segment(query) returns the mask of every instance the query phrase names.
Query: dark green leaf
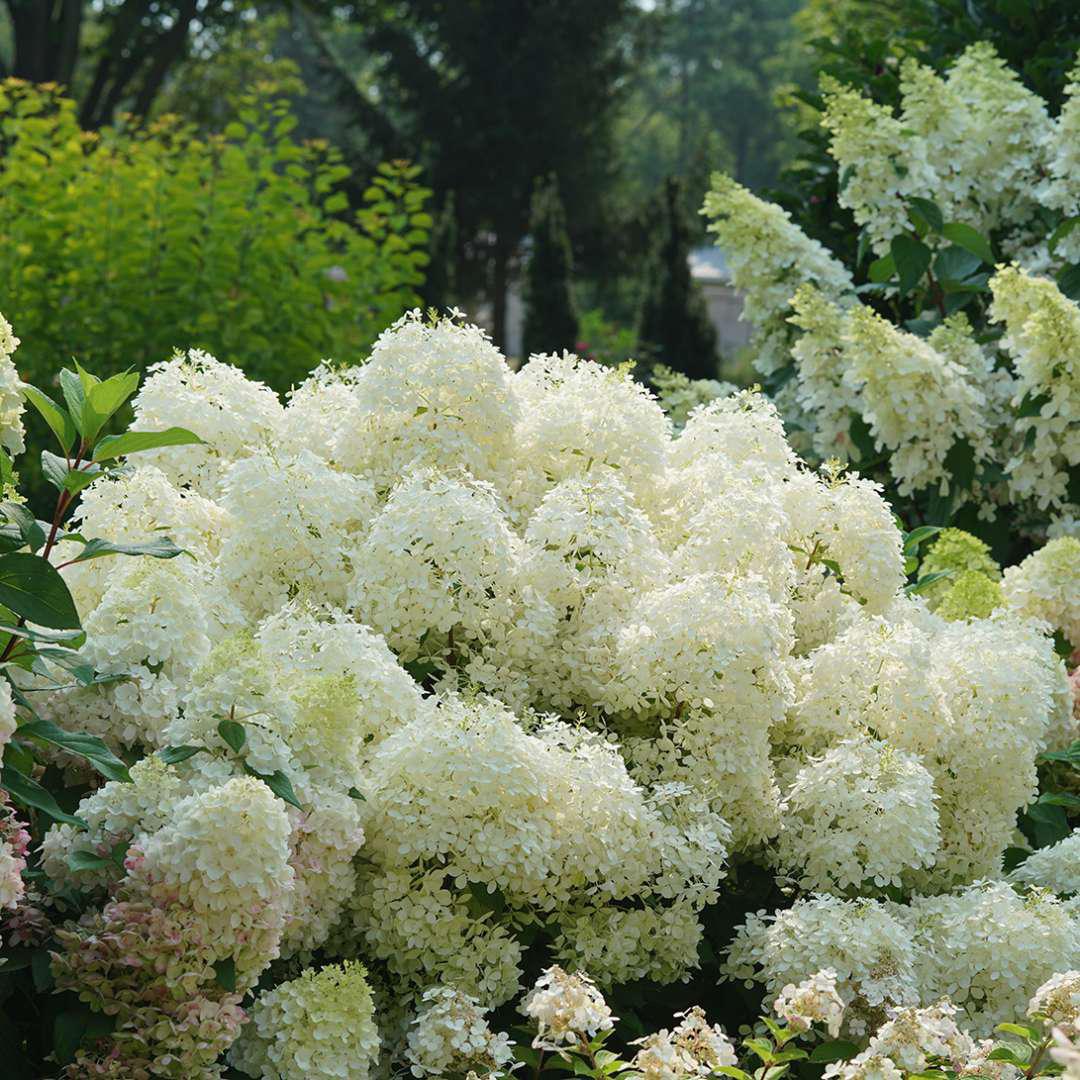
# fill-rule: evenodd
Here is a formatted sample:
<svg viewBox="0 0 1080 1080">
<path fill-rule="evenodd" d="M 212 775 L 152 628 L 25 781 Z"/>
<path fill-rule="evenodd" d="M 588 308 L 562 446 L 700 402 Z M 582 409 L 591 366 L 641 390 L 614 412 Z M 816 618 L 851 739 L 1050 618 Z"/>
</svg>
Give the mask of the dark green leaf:
<svg viewBox="0 0 1080 1080">
<path fill-rule="evenodd" d="M 147 556 L 155 558 L 168 559 L 183 554 L 184 550 L 176 545 L 167 536 L 131 544 L 123 544 L 96 538 L 87 541 L 82 551 L 70 561 L 78 563 L 113 554 L 120 554 L 132 556 Z"/>
<path fill-rule="evenodd" d="M 214 963 L 215 978 L 219 986 L 229 992 L 234 992 L 236 988 L 236 976 L 235 961 L 232 956 Z"/>
<path fill-rule="evenodd" d="M 51 991 L 55 984 L 51 966 L 51 956 L 46 948 L 35 951 L 31 961 L 31 968 L 35 990 L 41 993 Z"/>
<path fill-rule="evenodd" d="M 84 1045 L 108 1035 L 113 1031 L 115 1021 L 112 1017 L 93 1011 L 87 1006 L 63 1011 L 55 1017 L 53 1027 L 53 1049 L 58 1063 L 62 1065 L 70 1064 L 74 1060 L 79 1049 Z"/>
<path fill-rule="evenodd" d="M 267 785 L 273 793 L 286 802 L 298 809 L 303 809 L 297 798 L 288 776 L 283 771 L 279 770 L 269 775 L 256 773 Z"/>
<path fill-rule="evenodd" d="M 941 210 L 936 203 L 929 199 L 912 196 L 908 201 L 916 219 L 921 219 L 928 229 L 937 232 L 943 228 L 944 220 Z"/>
<path fill-rule="evenodd" d="M 50 720 L 36 719 L 20 726 L 18 732 L 20 736 L 30 736 L 85 758 L 108 780 L 131 781 L 126 764 L 118 758 L 100 738 L 91 734 L 67 732 Z"/>
<path fill-rule="evenodd" d="M 899 278 L 899 290 L 902 296 L 911 291 L 920 281 L 930 266 L 932 259 L 932 252 L 924 243 L 906 235 L 898 235 L 891 240 L 890 250 Z"/>
<path fill-rule="evenodd" d="M 0 603 L 29 622 L 54 629 L 68 629 L 80 627 L 79 617 L 69 590 L 61 575 L 45 559 L 33 554 L 16 552 L 0 555 Z"/>
<path fill-rule="evenodd" d="M 201 443 L 203 440 L 193 433 L 181 427 L 172 427 L 159 431 L 130 431 L 120 435 L 104 437 L 96 446 L 93 453 L 93 460 L 99 462 L 141 451 L 170 446 Z"/>
<path fill-rule="evenodd" d="M 923 591 L 935 582 L 952 576 L 953 570 L 945 570 L 930 573 L 923 576 L 916 582 L 910 584 L 905 587 L 904 592 L 909 595 L 917 594 Z"/>
<path fill-rule="evenodd" d="M 240 753 L 246 742 L 246 733 L 244 727 L 241 723 L 224 718 L 218 725 L 218 732 L 229 747 L 236 753 Z"/>
<path fill-rule="evenodd" d="M 979 257 L 985 263 L 993 267 L 995 260 L 990 243 L 980 232 L 968 225 L 956 222 L 945 224 L 940 231 L 945 238 Z"/>
<path fill-rule="evenodd" d="M 69 452 L 77 436 L 76 428 L 69 414 L 53 400 L 35 387 L 24 384 L 22 390 L 25 397 L 39 412 L 56 436 L 65 454 Z"/>
<path fill-rule="evenodd" d="M 362 792 L 354 786 L 349 788 L 347 793 L 349 797 L 361 801 L 366 801 L 366 799 Z"/>
<path fill-rule="evenodd" d="M 40 524 L 30 510 L 22 504 L 11 502 L 0 505 L 0 511 L 16 528 L 23 544 L 29 548 L 31 552 L 36 552 L 46 543 L 46 535 Z"/>
<path fill-rule="evenodd" d="M 15 800 L 23 805 L 40 810 L 56 821 L 67 823 L 85 829 L 86 825 L 83 821 L 63 811 L 50 793 L 33 779 L 5 764 L 0 773 L 0 786 L 6 789 Z"/>
<path fill-rule="evenodd" d="M 924 525 L 918 527 L 905 535 L 903 543 L 903 554 L 908 555 L 915 553 L 923 542 L 930 537 L 935 535 L 941 531 L 943 527 L 935 525 Z"/>
<path fill-rule="evenodd" d="M 948 452 L 943 463 L 954 481 L 953 486 L 965 491 L 970 491 L 974 483 L 975 471 L 975 458 L 974 449 L 966 439 L 961 438 L 954 443 Z"/>
<path fill-rule="evenodd" d="M 1058 287 L 1063 294 L 1074 301 L 1080 301 L 1080 263 L 1074 263 L 1063 268 L 1059 273 L 1056 280 Z"/>
<path fill-rule="evenodd" d="M 891 279 L 896 272 L 896 265 L 892 255 L 888 254 L 871 262 L 867 271 L 868 280 L 878 284 L 884 283 Z"/>
<path fill-rule="evenodd" d="M 1039 415 L 1043 406 L 1048 403 L 1051 399 L 1048 394 L 1033 395 L 1029 391 L 1021 401 L 1016 414 L 1018 418 L 1025 418 Z"/>
<path fill-rule="evenodd" d="M 1080 810 L 1080 797 L 1067 793 L 1059 792 L 1043 793 L 1038 800 L 1038 805 L 1049 806 L 1055 806 L 1075 810 Z"/>
<path fill-rule="evenodd" d="M 988 1060 L 997 1061 L 1005 1061 L 1025 1070 L 1027 1068 L 1029 1055 L 1027 1052 L 1018 1052 L 1019 1048 L 1015 1049 L 1007 1046 L 998 1046 L 989 1053 Z"/>
<path fill-rule="evenodd" d="M 165 764 L 175 764 L 184 761 L 198 753 L 203 751 L 204 748 L 190 745 L 183 745 L 179 746 L 168 746 L 157 752 L 159 757 Z"/>
<path fill-rule="evenodd" d="M 1080 767 L 1080 739 L 1072 743 L 1067 749 L 1056 751 L 1045 752 L 1039 755 L 1038 762 L 1057 762 L 1070 764 Z"/>
<path fill-rule="evenodd" d="M 1049 236 L 1048 241 L 1048 247 L 1051 254 L 1055 253 L 1057 245 L 1071 233 L 1076 228 L 1080 225 L 1080 216 L 1068 217 L 1060 223 Z"/>
<path fill-rule="evenodd" d="M 66 857 L 67 865 L 75 872 L 99 870 L 104 869 L 115 869 L 115 864 L 110 858 L 99 855 L 87 850 L 71 850 Z"/>
<path fill-rule="evenodd" d="M 983 263 L 979 256 L 959 246 L 953 245 L 939 252 L 934 264 L 934 272 L 939 281 L 945 287 L 963 282 L 975 274 Z"/>
</svg>

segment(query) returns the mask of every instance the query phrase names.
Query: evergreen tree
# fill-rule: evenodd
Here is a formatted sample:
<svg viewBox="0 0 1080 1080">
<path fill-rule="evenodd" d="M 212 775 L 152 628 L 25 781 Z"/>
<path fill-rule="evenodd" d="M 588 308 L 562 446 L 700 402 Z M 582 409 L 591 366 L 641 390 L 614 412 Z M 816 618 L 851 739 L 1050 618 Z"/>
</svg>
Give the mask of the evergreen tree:
<svg viewBox="0 0 1080 1080">
<path fill-rule="evenodd" d="M 578 318 L 572 292 L 572 253 L 556 177 L 552 175 L 536 182 L 531 205 L 530 230 L 532 247 L 527 263 L 524 286 L 525 318 L 523 333 L 523 352 L 526 357 L 536 352 L 547 353 L 574 349 L 577 340 Z"/>
<path fill-rule="evenodd" d="M 426 269 L 426 278 L 422 294 L 426 306 L 444 310 L 455 305 L 458 300 L 457 279 L 458 237 L 455 196 L 451 190 L 446 196 L 441 210 L 435 218 L 430 241 L 430 262 Z"/>
<path fill-rule="evenodd" d="M 640 322 L 640 340 L 652 348 L 658 360 L 692 378 L 715 378 L 717 373 L 716 332 L 709 319 L 703 293 L 691 275 L 688 259 L 690 251 L 692 231 L 685 212 L 681 183 L 672 176 L 666 182 L 659 198 L 655 218 L 658 243 L 647 272 Z"/>
</svg>

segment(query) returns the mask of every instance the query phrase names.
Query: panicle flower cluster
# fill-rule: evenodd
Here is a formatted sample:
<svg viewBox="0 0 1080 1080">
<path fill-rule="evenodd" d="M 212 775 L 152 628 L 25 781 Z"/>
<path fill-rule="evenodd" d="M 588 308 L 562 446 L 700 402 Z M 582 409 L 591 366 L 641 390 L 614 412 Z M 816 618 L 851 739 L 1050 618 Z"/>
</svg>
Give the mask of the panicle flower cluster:
<svg viewBox="0 0 1080 1080">
<path fill-rule="evenodd" d="M 427 989 L 422 996 L 420 1008 L 408 1032 L 406 1057 L 410 1064 L 412 1075 L 417 1077 L 474 1074 L 481 1076 L 490 1076 L 506 1069 L 513 1059 L 513 1051 L 507 1035 L 491 1031 L 485 1018 L 486 1012 L 473 997 L 451 986 L 438 986 Z"/>
<path fill-rule="evenodd" d="M 911 243 L 918 227 L 922 249 L 938 255 L 931 271 L 951 287 L 961 280 L 980 286 L 979 258 L 957 244 L 967 230 L 993 237 L 1013 266 L 1000 266 L 989 282 L 993 297 L 989 318 L 1006 324 L 1001 346 L 1012 363 L 1001 364 L 998 344 L 977 337 L 950 304 L 927 297 L 925 317 L 910 324 L 918 333 L 897 329 L 857 302 L 846 271 L 793 224 L 781 208 L 762 202 L 727 177 L 717 176 L 703 209 L 732 269 L 733 283 L 747 295 L 743 316 L 755 326 L 756 365 L 776 389 L 776 400 L 800 437 L 799 448 L 822 460 L 834 455 L 858 461 L 868 453 L 862 425 L 878 450 L 887 450 L 900 495 L 960 487 L 987 518 L 1002 504 L 1014 507 L 1033 534 L 1041 538 L 1048 529 L 1075 531 L 1079 508 L 1068 483 L 1080 460 L 1080 408 L 1077 375 L 1080 310 L 1047 275 L 1080 257 L 1080 234 L 1072 229 L 1048 246 L 1046 221 L 1075 215 L 1080 199 L 1075 166 L 1075 134 L 1080 118 L 1080 67 L 1073 71 L 1061 114 L 1056 120 L 988 44 L 970 46 L 943 76 L 910 59 L 901 65 L 899 114 L 826 77 L 824 124 L 841 175 L 840 204 L 850 208 L 875 252 L 896 262 L 892 243 Z M 920 223 L 926 215 L 943 218 L 928 233 Z"/>
<path fill-rule="evenodd" d="M 1051 1026 L 1067 1037 L 1072 1038 L 1080 1034 L 1080 971 L 1073 970 L 1055 974 L 1038 989 L 1028 1004 L 1027 1015 Z"/>
<path fill-rule="evenodd" d="M 901 885 L 903 871 L 933 866 L 941 841 L 933 778 L 915 755 L 877 740 L 861 738 L 843 741 L 801 768 L 787 792 L 784 805 L 785 827 L 780 836 L 777 856 L 780 868 L 809 890 L 844 894 Z"/>
<path fill-rule="evenodd" d="M 58 988 L 73 991 L 88 1005 L 116 1018 L 114 1030 L 107 1044 L 81 1050 L 68 1074 L 128 1078 L 141 1075 L 182 1078 L 220 1075 L 217 1058 L 235 1040 L 245 1016 L 238 1002 L 278 953 L 293 881 L 288 859 L 289 820 L 282 804 L 260 780 L 241 776 L 209 790 L 178 801 L 168 823 L 128 849 L 125 874 L 106 904 L 56 934 L 62 950 L 52 958 Z M 227 981 L 219 977 L 224 965 L 232 975 Z"/>
<path fill-rule="evenodd" d="M 650 381 L 656 391 L 659 403 L 676 430 L 681 430 L 694 409 L 716 399 L 728 396 L 736 391 L 737 387 L 732 383 L 710 379 L 689 379 L 686 375 L 659 363 L 650 371 Z"/>
<path fill-rule="evenodd" d="M 695 1006 L 683 1013 L 675 1014 L 681 1022 L 672 1030 L 664 1029 L 638 1040 L 633 1044 L 640 1047 L 631 1064 L 647 1080 L 683 1080 L 694 1077 L 715 1075 L 721 1068 L 737 1066 L 737 1055 L 732 1044 L 719 1026 L 709 1025 L 702 1008 Z"/>
<path fill-rule="evenodd" d="M 837 973 L 829 968 L 817 972 L 797 985 L 790 983 L 783 987 L 773 1004 L 774 1012 L 792 1028 L 797 1031 L 809 1030 L 815 1022 L 822 1024 L 833 1039 L 839 1035 L 844 1016 L 845 1005 L 836 988 Z"/>
<path fill-rule="evenodd" d="M 1023 1013 L 1033 989 L 1080 956 L 1080 917 L 1073 906 L 1038 888 L 1020 896 L 1008 883 L 979 882 L 951 894 L 914 898 L 908 905 L 864 899 L 850 900 L 819 896 L 799 900 L 792 908 L 769 916 L 762 913 L 750 916 L 736 937 L 725 969 L 731 977 L 759 981 L 774 998 L 806 971 L 828 967 L 836 973 L 836 988 L 846 1007 L 844 1027 L 859 1035 L 883 1023 L 892 1009 L 950 998 L 973 1031 L 989 1034 L 995 1024 Z"/>
<path fill-rule="evenodd" d="M 1080 648 L 1080 537 L 1061 537 L 1049 541 L 1046 545 L 1030 555 L 1018 565 L 1007 569 L 1002 584 L 1003 595 L 1010 608 L 1024 615 L 1043 620 L 1062 635 L 1075 648 Z"/>
<path fill-rule="evenodd" d="M 1033 852 L 1013 870 L 1010 876 L 1011 880 L 1047 889 L 1061 896 L 1069 896 L 1080 894 L 1080 831 L 1075 831 L 1056 843 Z"/>
<path fill-rule="evenodd" d="M 727 257 L 734 285 L 746 295 L 743 317 L 756 327 L 752 341 L 757 369 L 766 375 L 786 366 L 790 335 L 786 322 L 792 297 L 799 286 L 810 285 L 835 302 L 855 289 L 847 270 L 820 243 L 807 237 L 792 221 L 786 210 L 760 199 L 726 175 L 713 174 L 711 190 L 707 194 L 702 212 L 709 220 L 709 228 Z"/>
<path fill-rule="evenodd" d="M 536 1024 L 538 1032 L 532 1043 L 534 1047 L 554 1050 L 587 1042 L 599 1034 L 612 1029 L 615 1018 L 600 992 L 589 977 L 581 971 L 570 974 L 556 964 L 544 971 L 521 1002 L 521 1012 Z"/>
<path fill-rule="evenodd" d="M 535 952 L 555 963 L 525 1001 L 547 1044 L 564 1046 L 612 1026 L 598 985 L 686 979 L 700 962 L 704 909 L 720 896 L 731 855 L 781 867 L 788 880 L 822 893 L 772 920 L 754 916 L 732 950 L 731 971 L 779 993 L 811 972 L 831 969 L 852 1031 L 883 1020 L 885 1005 L 922 1005 L 959 986 L 958 1006 L 1004 997 L 946 943 L 954 980 L 924 978 L 923 948 L 903 911 L 857 895 L 941 890 L 1000 875 L 1019 809 L 1034 796 L 1036 755 L 1073 724 L 1065 671 L 1040 620 L 1006 611 L 950 621 L 907 596 L 902 536 L 878 485 L 833 466 L 818 474 L 796 457 L 775 404 L 744 390 L 694 406 L 677 433 L 656 400 L 627 374 L 569 356 L 536 356 L 514 373 L 479 329 L 411 314 L 382 336 L 369 364 L 348 372 L 322 367 L 282 405 L 267 389 L 200 352 L 155 367 L 135 403 L 136 427 L 186 426 L 204 442 L 135 459 L 122 475 L 90 485 L 79 524 L 84 535 L 170 536 L 193 557 L 64 566 L 84 616 L 93 660 L 130 678 L 75 690 L 50 690 L 28 673 L 40 714 L 95 733 L 139 759 L 128 783 L 105 783 L 77 808 L 88 829 L 54 826 L 43 841 L 43 867 L 57 885 L 80 891 L 88 914 L 65 930 L 57 977 L 97 1009 L 118 1015 L 117 1033 L 78 1067 L 206 1076 L 241 1028 L 240 996 L 259 983 L 253 1021 L 235 1055 L 283 1077 L 342 1068 L 337 1034 L 352 1022 L 330 1002 L 339 986 L 356 1008 L 357 1070 L 375 1053 L 361 961 L 380 997 L 387 1056 L 413 1043 L 432 1074 L 450 1068 L 448 1054 L 482 1047 L 483 1069 L 502 1066 L 503 1044 L 461 1017 L 511 1001 Z M 647 1049 L 654 1063 L 723 1062 L 727 1043 L 696 1012 Z M 1004 949 L 1014 990 L 1030 994 L 1048 972 Z M 815 280 L 828 297 L 844 292 L 826 260 Z M 421 1022 L 396 1045 L 395 1023 L 419 1009 Z M 303 975 L 318 953 L 343 965 Z M 817 1001 L 828 1025 L 836 1022 L 828 994 Z M 770 217 L 775 243 L 791 224 Z"/>
<path fill-rule="evenodd" d="M 365 1080 L 374 1067 L 380 1046 L 371 992 L 362 963 L 347 961 L 343 964 L 305 970 L 299 977 L 280 984 L 257 997 L 241 1036 L 228 1053 L 230 1063 L 246 1075 L 263 1080 Z"/>
<path fill-rule="evenodd" d="M 22 417 L 25 408 L 21 380 L 11 358 L 20 344 L 7 320 L 0 314 L 0 445 L 12 456 L 22 453 L 24 449 L 24 437 Z"/>
</svg>

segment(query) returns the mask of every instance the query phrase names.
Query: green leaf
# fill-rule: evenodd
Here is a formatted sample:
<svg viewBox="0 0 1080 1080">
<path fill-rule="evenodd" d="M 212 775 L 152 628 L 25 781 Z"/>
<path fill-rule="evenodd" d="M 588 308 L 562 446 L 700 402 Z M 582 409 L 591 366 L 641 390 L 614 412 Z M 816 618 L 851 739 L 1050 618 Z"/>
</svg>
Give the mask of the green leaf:
<svg viewBox="0 0 1080 1080">
<path fill-rule="evenodd" d="M 924 540 L 939 533 L 943 527 L 935 525 L 924 525 L 918 527 L 905 535 L 903 543 L 903 554 L 908 555 L 914 554 L 918 549 Z"/>
<path fill-rule="evenodd" d="M 1058 792 L 1051 792 L 1040 795 L 1038 801 L 1038 805 L 1062 807 L 1068 809 L 1080 809 L 1080 796 L 1073 795 L 1068 793 Z"/>
<path fill-rule="evenodd" d="M 28 736 L 59 747 L 71 753 L 84 757 L 107 779 L 128 782 L 130 778 L 128 768 L 99 737 L 85 733 L 67 732 L 50 720 L 40 718 L 21 725 L 18 729 L 19 736 Z"/>
<path fill-rule="evenodd" d="M 717 1074 L 732 1077 L 736 1080 L 753 1080 L 751 1074 L 743 1070 L 733 1066 L 718 1066 L 713 1071 Z"/>
<path fill-rule="evenodd" d="M 69 590 L 62 576 L 45 559 L 33 554 L 15 552 L 0 556 L 0 603 L 29 622 L 53 629 L 71 629 L 80 627 L 79 617 Z"/>
<path fill-rule="evenodd" d="M 0 772 L 0 786 L 6 789 L 13 798 L 21 804 L 41 811 L 56 821 L 74 825 L 85 830 L 86 824 L 82 820 L 63 811 L 50 793 L 33 779 L 5 764 Z"/>
<path fill-rule="evenodd" d="M 66 455 L 69 452 L 77 436 L 75 425 L 67 412 L 43 392 L 28 384 L 23 384 L 21 388 L 24 396 L 42 416 L 57 438 Z"/>
<path fill-rule="evenodd" d="M 953 570 L 945 570 L 926 574 L 917 581 L 906 586 L 904 592 L 909 595 L 914 595 L 923 591 L 935 582 L 952 576 Z"/>
<path fill-rule="evenodd" d="M 233 720 L 225 719 L 218 724 L 217 729 L 222 738 L 235 753 L 240 753 L 246 742 L 246 733 L 243 725 Z"/>
<path fill-rule="evenodd" d="M 1048 239 L 1048 248 L 1051 254 L 1055 253 L 1058 244 L 1064 239 L 1076 228 L 1080 225 L 1080 216 L 1074 216 L 1065 219 L 1058 225 L 1050 235 Z"/>
<path fill-rule="evenodd" d="M 973 485 L 975 476 L 975 455 L 973 446 L 965 439 L 961 438 L 954 443 L 946 455 L 943 463 L 954 481 L 953 486 L 965 491 L 970 491 Z"/>
<path fill-rule="evenodd" d="M 1017 1048 L 1006 1046 L 998 1046 L 989 1053 L 988 1060 L 997 1061 L 1005 1061 L 1025 1070 L 1029 1062 L 1029 1054 L 1021 1051 Z"/>
<path fill-rule="evenodd" d="M 936 203 L 929 199 L 911 196 L 908 200 L 911 209 L 914 213 L 916 220 L 921 219 L 928 229 L 937 232 L 943 228 L 944 220 L 941 210 Z"/>
<path fill-rule="evenodd" d="M 279 770 L 270 775 L 255 773 L 270 789 L 276 795 L 284 801 L 302 811 L 302 806 L 298 800 L 288 776 L 283 771 Z"/>
<path fill-rule="evenodd" d="M 227 991 L 233 993 L 236 989 L 236 971 L 234 958 L 228 957 L 213 964 L 217 984 Z"/>
<path fill-rule="evenodd" d="M 31 965 L 34 987 L 40 994 L 50 991 L 54 988 L 55 982 L 51 967 L 51 957 L 49 951 L 45 949 L 36 950 L 31 961 Z"/>
<path fill-rule="evenodd" d="M 102 423 L 106 422 L 137 389 L 139 381 L 139 372 L 129 371 L 118 374 L 99 382 L 86 392 L 86 398 L 96 415 L 103 418 Z"/>
<path fill-rule="evenodd" d="M 932 259 L 932 250 L 922 242 L 906 235 L 898 235 L 891 240 L 890 249 L 899 277 L 899 290 L 902 296 L 911 291 L 920 281 L 930 266 Z"/>
<path fill-rule="evenodd" d="M 47 451 L 42 451 L 41 455 L 42 471 L 51 484 L 59 490 L 75 494 L 87 487 L 103 473 L 100 467 L 94 466 L 71 470 L 64 459 Z"/>
<path fill-rule="evenodd" d="M 1069 764 L 1080 767 L 1080 740 L 1076 740 L 1065 750 L 1044 752 L 1036 760 L 1040 762 L 1057 762 Z"/>
<path fill-rule="evenodd" d="M 163 559 L 169 559 L 184 554 L 184 550 L 176 545 L 167 537 L 162 537 L 132 544 L 123 544 L 97 538 L 87 541 L 83 549 L 71 562 L 76 563 L 114 554 L 133 556 L 146 556 Z"/>
<path fill-rule="evenodd" d="M 868 280 L 879 284 L 884 283 L 891 279 L 896 272 L 896 265 L 892 255 L 888 254 L 871 262 L 867 271 Z"/>
<path fill-rule="evenodd" d="M 200 444 L 204 441 L 192 432 L 180 427 L 172 427 L 159 431 L 131 431 L 118 435 L 105 437 L 94 447 L 93 460 L 99 462 L 142 451 L 175 445 Z"/>
<path fill-rule="evenodd" d="M 32 512 L 22 504 L 11 502 L 0 504 L 0 511 L 6 519 L 14 524 L 22 543 L 28 547 L 31 552 L 36 552 L 46 543 L 46 534 Z"/>
<path fill-rule="evenodd" d="M 1042 1039 L 1042 1032 L 1038 1029 L 1030 1026 L 1013 1023 L 1002 1023 L 996 1026 L 995 1030 L 1009 1034 L 1013 1034 L 1032 1041 L 1037 1042 Z"/>
<path fill-rule="evenodd" d="M 116 866 L 115 861 L 87 850 L 74 850 L 67 853 L 66 862 L 70 869 L 77 872 L 107 869 L 115 870 Z"/>
<path fill-rule="evenodd" d="M 354 786 L 349 788 L 347 793 L 349 797 L 359 801 L 366 801 L 366 799 L 362 792 Z"/>
<path fill-rule="evenodd" d="M 955 222 L 945 224 L 940 231 L 945 238 L 975 255 L 986 264 L 994 266 L 995 260 L 989 240 L 971 226 L 961 223 Z"/>
<path fill-rule="evenodd" d="M 86 1043 L 105 1037 L 114 1030 L 115 1018 L 93 1011 L 86 1006 L 64 1011 L 56 1015 L 53 1024 L 52 1040 L 55 1057 L 60 1065 L 67 1065 L 73 1062 L 79 1049 Z"/>
<path fill-rule="evenodd" d="M 934 273 L 944 288 L 964 282 L 979 270 L 982 260 L 979 256 L 959 246 L 952 245 L 939 252 L 934 264 Z"/>
<path fill-rule="evenodd" d="M 816 1046 L 809 1055 L 809 1061 L 816 1063 L 831 1063 L 851 1058 L 859 1052 L 858 1045 L 845 1040 L 833 1040 Z"/>
<path fill-rule="evenodd" d="M 62 369 L 59 377 L 62 391 L 71 417 L 79 435 L 88 442 L 96 436 L 105 419 L 97 415 L 86 397 L 86 383 L 91 377 L 80 368 L 78 373 L 69 369 Z"/>
<path fill-rule="evenodd" d="M 184 761 L 198 753 L 202 752 L 205 748 L 189 745 L 182 745 L 178 746 L 168 746 L 157 752 L 159 757 L 165 764 L 175 764 Z"/>
<path fill-rule="evenodd" d="M 1071 300 L 1080 301 L 1080 263 L 1074 263 L 1063 268 L 1059 273 L 1056 280 L 1059 290 Z"/>
<path fill-rule="evenodd" d="M 767 1064 L 772 1062 L 775 1057 L 774 1047 L 768 1039 L 756 1037 L 744 1040 L 743 1045 L 763 1061 Z"/>
</svg>

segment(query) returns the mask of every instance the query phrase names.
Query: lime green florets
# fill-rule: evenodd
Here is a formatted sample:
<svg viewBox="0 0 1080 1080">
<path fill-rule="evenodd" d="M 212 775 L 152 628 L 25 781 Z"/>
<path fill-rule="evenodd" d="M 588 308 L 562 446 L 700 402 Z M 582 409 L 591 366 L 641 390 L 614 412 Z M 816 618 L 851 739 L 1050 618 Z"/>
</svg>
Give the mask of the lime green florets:
<svg viewBox="0 0 1080 1080">
<path fill-rule="evenodd" d="M 942 584 L 948 587 L 936 607 L 937 614 L 943 618 L 952 621 L 968 618 L 985 618 L 1004 603 L 1000 584 L 975 570 L 966 570 L 950 581 L 943 580 Z"/>
<path fill-rule="evenodd" d="M 957 528 L 945 528 L 936 538 L 923 559 L 920 568 L 920 578 L 933 573 L 951 571 L 950 577 L 941 579 L 928 587 L 923 593 L 931 609 L 937 609 L 962 575 L 972 572 L 984 577 L 989 583 L 995 584 L 1001 580 L 1001 570 L 985 543 L 971 534 Z"/>
</svg>

